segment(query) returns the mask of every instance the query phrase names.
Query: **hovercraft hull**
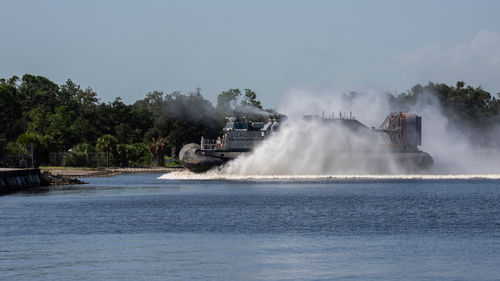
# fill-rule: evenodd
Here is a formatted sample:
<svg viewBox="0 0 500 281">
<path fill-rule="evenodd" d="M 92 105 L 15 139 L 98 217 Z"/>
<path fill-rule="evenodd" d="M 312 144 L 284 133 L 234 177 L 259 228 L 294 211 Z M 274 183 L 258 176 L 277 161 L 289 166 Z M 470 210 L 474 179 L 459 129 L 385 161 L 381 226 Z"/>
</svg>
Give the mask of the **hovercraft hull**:
<svg viewBox="0 0 500 281">
<path fill-rule="evenodd" d="M 223 165 L 225 161 L 222 159 L 205 155 L 200 151 L 200 145 L 194 143 L 190 143 L 192 144 L 185 145 L 181 150 L 179 154 L 179 159 L 184 167 L 185 167 L 191 171 L 199 173 L 204 172 L 216 167 Z"/>
</svg>

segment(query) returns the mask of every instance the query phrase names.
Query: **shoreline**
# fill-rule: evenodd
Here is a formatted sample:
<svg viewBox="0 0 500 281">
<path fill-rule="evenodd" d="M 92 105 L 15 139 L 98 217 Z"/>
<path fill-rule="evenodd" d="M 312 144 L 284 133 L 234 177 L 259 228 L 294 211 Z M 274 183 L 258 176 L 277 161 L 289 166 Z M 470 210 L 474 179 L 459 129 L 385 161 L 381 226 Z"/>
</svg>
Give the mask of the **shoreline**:
<svg viewBox="0 0 500 281">
<path fill-rule="evenodd" d="M 175 171 L 182 171 L 186 169 L 183 167 L 154 167 L 132 168 L 95 168 L 73 167 L 43 167 L 39 169 L 42 173 L 47 172 L 53 175 L 66 177 L 79 178 L 106 177 L 108 177 L 122 174 L 143 173 L 167 173 Z"/>
</svg>

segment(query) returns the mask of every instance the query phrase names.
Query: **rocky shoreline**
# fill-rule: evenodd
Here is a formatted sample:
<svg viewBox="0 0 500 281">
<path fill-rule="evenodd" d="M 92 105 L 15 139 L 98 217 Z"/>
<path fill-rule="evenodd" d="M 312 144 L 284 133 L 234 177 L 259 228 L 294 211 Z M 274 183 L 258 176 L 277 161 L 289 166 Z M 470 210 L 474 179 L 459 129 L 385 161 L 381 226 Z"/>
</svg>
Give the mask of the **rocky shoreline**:
<svg viewBox="0 0 500 281">
<path fill-rule="evenodd" d="M 99 177 L 105 177 L 117 175 L 121 174 L 136 173 L 168 173 L 174 171 L 180 171 L 186 169 L 182 167 L 157 167 L 135 168 L 82 168 L 60 167 L 52 167 L 50 168 L 42 168 L 40 169 L 42 173 L 46 172 L 51 174 L 51 175 L 68 178 L 76 178 Z"/>
<path fill-rule="evenodd" d="M 86 184 L 85 181 L 80 180 L 80 178 L 96 177 L 107 177 L 121 174 L 136 173 L 166 173 L 183 170 L 185 169 L 181 167 L 170 168 L 172 167 L 134 168 L 99 168 L 95 169 L 89 168 L 46 167 L 48 168 L 33 169 L 0 168 L 0 195 L 4 195 L 13 193 L 26 191 L 33 192 L 42 192 L 50 189 L 51 186 L 60 186 Z"/>
<path fill-rule="evenodd" d="M 53 186 L 70 185 L 83 184 L 87 184 L 87 183 L 76 178 L 58 175 L 54 175 L 50 173 L 45 171 L 45 172 L 40 173 L 39 177 L 40 179 L 40 185 L 43 186 Z"/>
</svg>

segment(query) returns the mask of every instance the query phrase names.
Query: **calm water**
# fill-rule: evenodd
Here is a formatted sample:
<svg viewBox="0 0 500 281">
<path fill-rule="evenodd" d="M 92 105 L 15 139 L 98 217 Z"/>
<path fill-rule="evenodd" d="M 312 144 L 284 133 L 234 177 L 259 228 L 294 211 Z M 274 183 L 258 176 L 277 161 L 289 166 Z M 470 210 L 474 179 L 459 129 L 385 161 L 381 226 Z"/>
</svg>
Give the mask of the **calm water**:
<svg viewBox="0 0 500 281">
<path fill-rule="evenodd" d="M 500 180 L 445 180 L 327 181 L 194 181 L 158 180 L 158 174 L 139 174 L 104 178 L 86 179 L 90 185 L 55 188 L 46 193 L 20 194 L 0 197 L 0 280 L 167 280 L 288 280 L 293 279 L 334 280 L 500 280 Z"/>
</svg>

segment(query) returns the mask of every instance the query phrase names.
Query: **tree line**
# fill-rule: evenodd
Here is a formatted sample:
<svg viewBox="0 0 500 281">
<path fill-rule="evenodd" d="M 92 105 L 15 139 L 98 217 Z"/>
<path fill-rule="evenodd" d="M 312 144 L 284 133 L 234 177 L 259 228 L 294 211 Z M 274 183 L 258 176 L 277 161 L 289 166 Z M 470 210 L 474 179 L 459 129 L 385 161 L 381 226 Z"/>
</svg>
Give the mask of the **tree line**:
<svg viewBox="0 0 500 281">
<path fill-rule="evenodd" d="M 261 103 L 257 100 L 256 93 L 248 88 L 243 91 L 236 89 L 230 89 L 219 94 L 216 108 L 202 96 L 199 88 L 190 93 L 173 92 L 167 95 L 160 91 L 148 92 L 145 97 L 131 104 L 126 104 L 118 97 L 112 102 L 101 102 L 96 92 L 90 87 L 84 89 L 69 79 L 60 86 L 45 77 L 26 74 L 20 79 L 16 76 L 0 79 L 0 123 L 2 124 L 0 134 L 0 150 L 7 145 L 22 147 L 33 143 L 35 148 L 35 158 L 39 164 L 49 164 L 49 152 L 68 152 L 65 165 L 87 165 L 89 153 L 105 152 L 115 166 L 148 166 L 152 164 L 164 165 L 164 156 L 174 156 L 185 143 L 199 142 L 202 136 L 216 138 L 220 133 L 225 123 L 224 117 L 231 114 L 235 106 L 250 106 L 262 109 Z"/>
<path fill-rule="evenodd" d="M 466 84 L 462 81 L 458 81 L 455 86 L 450 86 L 442 83 L 438 84 L 430 82 L 424 86 L 418 84 L 413 87 L 406 93 L 391 97 L 391 101 L 399 105 L 413 105 L 421 100 L 424 95 L 428 94 L 437 99 L 438 103 L 442 106 L 443 113 L 448 117 L 451 126 L 459 127 L 486 128 L 492 125 L 496 125 L 500 120 L 500 100 L 490 94 L 480 86 L 475 88 Z M 496 95 L 500 98 L 500 92 Z"/>
<path fill-rule="evenodd" d="M 448 122 L 448 129 L 460 132 L 462 136 L 468 138 L 469 142 L 478 146 L 489 147 L 500 149 L 500 93 L 497 93 L 497 98 L 484 90 L 481 86 L 473 87 L 462 81 L 458 81 L 454 87 L 443 83 L 434 83 L 430 82 L 424 86 L 418 84 L 411 88 L 408 92 L 400 94 L 396 96 L 390 96 L 389 100 L 397 106 L 402 108 L 419 103 L 438 105 L 434 107 L 440 109 L 447 118 Z"/>
<path fill-rule="evenodd" d="M 114 166 L 135 166 L 164 165 L 165 156 L 174 156 L 185 143 L 199 142 L 201 137 L 215 138 L 220 135 L 225 122 L 224 116 L 232 115 L 234 108 L 242 107 L 263 108 L 255 92 L 249 89 L 230 89 L 219 94 L 216 107 L 203 97 L 199 88 L 189 93 L 174 92 L 167 94 L 160 91 L 152 91 L 132 104 L 126 104 L 118 97 L 112 102 L 101 102 L 96 92 L 90 87 L 84 89 L 69 79 L 62 85 L 58 85 L 45 77 L 26 74 L 20 79 L 16 76 L 0 79 L 0 154 L 5 153 L 5 146 L 22 147 L 33 143 L 38 164 L 49 164 L 50 152 L 66 152 L 65 165 L 88 166 L 90 162 L 88 158 L 91 153 L 105 152 Z M 460 81 L 454 86 L 431 83 L 426 86 L 416 85 L 407 92 L 396 95 L 386 94 L 389 101 L 397 108 L 403 108 L 419 101 L 422 96 L 429 93 L 440 102 L 450 121 L 450 126 L 465 126 L 479 130 L 485 130 L 492 124 L 499 124 L 500 101 L 480 87 L 473 88 Z M 357 93 L 352 92 L 344 98 L 355 98 Z"/>
</svg>

